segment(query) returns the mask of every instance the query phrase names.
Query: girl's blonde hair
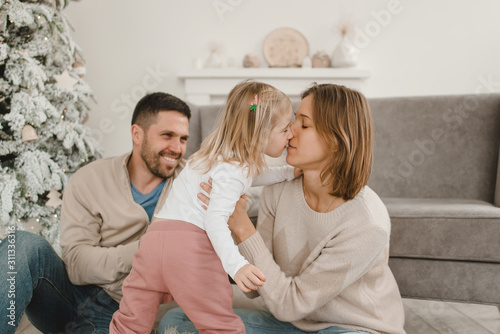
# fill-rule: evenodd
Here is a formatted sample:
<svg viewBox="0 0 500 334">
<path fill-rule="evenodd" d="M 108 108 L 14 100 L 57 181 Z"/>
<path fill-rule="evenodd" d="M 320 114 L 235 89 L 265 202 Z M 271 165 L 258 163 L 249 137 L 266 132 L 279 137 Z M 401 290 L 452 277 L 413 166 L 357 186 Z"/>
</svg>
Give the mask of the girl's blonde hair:
<svg viewBox="0 0 500 334">
<path fill-rule="evenodd" d="M 203 141 L 199 150 L 190 157 L 189 162 L 194 168 L 199 169 L 204 173 L 208 172 L 216 161 L 220 161 L 237 164 L 248 167 L 248 176 L 259 175 L 266 166 L 263 154 L 266 148 L 270 134 L 276 124 L 291 108 L 291 102 L 285 94 L 271 85 L 259 82 L 245 81 L 235 86 L 229 94 L 226 104 L 219 114 L 216 129 L 208 136 Z M 251 108 L 252 103 L 257 95 L 257 103 L 255 108 Z"/>
</svg>

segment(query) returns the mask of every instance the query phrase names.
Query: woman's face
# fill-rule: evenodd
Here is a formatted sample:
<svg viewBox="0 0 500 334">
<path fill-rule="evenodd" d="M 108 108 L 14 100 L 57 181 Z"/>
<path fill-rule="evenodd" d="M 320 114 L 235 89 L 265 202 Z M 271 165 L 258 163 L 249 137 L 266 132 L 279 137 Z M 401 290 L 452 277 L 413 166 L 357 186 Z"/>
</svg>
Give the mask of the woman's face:
<svg viewBox="0 0 500 334">
<path fill-rule="evenodd" d="M 326 142 L 320 137 L 316 130 L 313 120 L 313 98 L 310 94 L 302 100 L 295 114 L 295 120 L 291 126 L 291 131 L 293 136 L 290 140 L 287 150 L 287 163 L 295 167 L 305 170 L 322 170 L 332 153 Z"/>
</svg>

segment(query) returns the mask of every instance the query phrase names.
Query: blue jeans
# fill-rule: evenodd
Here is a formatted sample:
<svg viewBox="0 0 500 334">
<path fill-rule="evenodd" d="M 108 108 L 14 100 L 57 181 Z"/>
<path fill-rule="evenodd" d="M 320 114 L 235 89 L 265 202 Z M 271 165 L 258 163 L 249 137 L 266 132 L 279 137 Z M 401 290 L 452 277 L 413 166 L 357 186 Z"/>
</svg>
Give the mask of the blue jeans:
<svg viewBox="0 0 500 334">
<path fill-rule="evenodd" d="M 0 242 L 0 283 L 1 294 L 0 301 L 1 317 L 0 324 L 0 333 L 5 334 L 14 333 L 23 314 L 26 313 L 32 324 L 43 333 L 70 333 L 74 334 L 99 333 L 108 333 L 111 319 L 113 314 L 118 308 L 118 303 L 99 287 L 94 285 L 77 286 L 70 283 L 64 264 L 52 247 L 43 237 L 24 231 L 16 231 Z"/>
<path fill-rule="evenodd" d="M 239 309 L 234 309 L 234 311 L 243 321 L 247 334 L 284 334 L 282 333 L 298 334 L 311 333 L 300 330 L 288 322 L 283 322 L 278 320 L 269 312 L 261 310 Z M 198 333 L 193 324 L 180 308 L 176 308 L 167 312 L 160 322 L 158 333 L 164 333 L 166 329 L 174 327 L 181 333 L 186 332 L 191 333 Z M 366 332 L 346 329 L 338 327 L 330 327 L 313 333 L 329 334 L 367 333 Z"/>
</svg>

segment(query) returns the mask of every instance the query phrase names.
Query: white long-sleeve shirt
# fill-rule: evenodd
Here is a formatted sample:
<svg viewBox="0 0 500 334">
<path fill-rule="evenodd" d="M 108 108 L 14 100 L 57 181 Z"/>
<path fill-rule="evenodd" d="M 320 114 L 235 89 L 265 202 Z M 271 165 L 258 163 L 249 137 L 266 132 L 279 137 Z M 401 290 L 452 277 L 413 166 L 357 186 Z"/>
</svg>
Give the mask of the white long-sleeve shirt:
<svg viewBox="0 0 500 334">
<path fill-rule="evenodd" d="M 188 164 L 174 181 L 169 195 L 161 210 L 155 216 L 156 218 L 178 220 L 189 222 L 205 230 L 225 270 L 233 279 L 238 270 L 249 262 L 240 254 L 232 238 L 227 222 L 232 214 L 241 195 L 247 192 L 251 186 L 267 185 L 279 182 L 292 180 L 294 176 L 294 168 L 290 166 L 274 167 L 268 168 L 254 180 L 247 176 L 249 169 L 239 166 L 222 162 L 217 162 L 208 173 L 202 174 L 200 170 L 194 169 Z M 200 182 L 208 182 L 208 178 L 212 178 L 212 189 L 210 195 L 210 203 L 208 210 L 204 210 L 197 199 L 197 194 L 201 191 Z"/>
</svg>

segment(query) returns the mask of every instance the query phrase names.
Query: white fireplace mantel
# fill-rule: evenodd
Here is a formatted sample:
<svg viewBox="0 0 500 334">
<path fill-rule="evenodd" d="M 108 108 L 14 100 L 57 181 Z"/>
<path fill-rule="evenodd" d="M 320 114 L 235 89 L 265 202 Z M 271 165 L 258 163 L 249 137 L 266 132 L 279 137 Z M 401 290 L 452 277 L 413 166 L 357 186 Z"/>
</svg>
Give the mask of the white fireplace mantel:
<svg viewBox="0 0 500 334">
<path fill-rule="evenodd" d="M 348 87 L 362 91 L 362 84 L 370 75 L 370 71 L 354 68 L 225 68 L 223 69 L 196 69 L 182 71 L 178 73 L 178 77 L 184 80 L 186 99 L 190 102 L 200 105 L 215 104 L 223 103 L 231 89 L 238 83 L 244 80 L 251 79 L 268 83 L 281 90 L 293 100 L 300 100 L 300 93 L 310 86 L 313 82 L 322 83 L 332 83 L 344 85 Z"/>
</svg>

